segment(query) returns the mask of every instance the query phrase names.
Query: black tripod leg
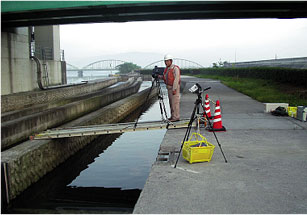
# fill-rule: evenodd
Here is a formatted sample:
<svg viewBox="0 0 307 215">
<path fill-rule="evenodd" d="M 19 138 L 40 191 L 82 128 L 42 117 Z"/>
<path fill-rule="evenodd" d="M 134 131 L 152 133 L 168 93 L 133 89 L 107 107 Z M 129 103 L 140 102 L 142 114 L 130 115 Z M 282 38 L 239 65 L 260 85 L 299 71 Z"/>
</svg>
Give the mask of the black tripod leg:
<svg viewBox="0 0 307 215">
<path fill-rule="evenodd" d="M 190 123 L 186 132 L 182 142 L 181 145 L 180 150 L 175 163 L 174 168 L 176 168 L 180 155 L 183 147 L 183 145 L 187 137 L 189 136 L 191 128 Z"/>
<path fill-rule="evenodd" d="M 166 120 L 164 118 L 163 112 L 163 108 L 161 102 L 161 98 L 159 98 L 160 100 L 159 101 L 160 111 L 162 120 Z"/>
<path fill-rule="evenodd" d="M 214 131 L 213 132 L 213 133 L 218 144 L 221 152 L 224 158 L 226 164 L 228 162 L 225 156 L 221 146 Z"/>
<path fill-rule="evenodd" d="M 168 119 L 166 109 L 164 102 L 163 94 L 159 80 L 157 83 L 159 90 L 160 107 L 162 119 L 163 117 L 163 111 L 165 116 L 166 121 Z"/>
<path fill-rule="evenodd" d="M 227 162 L 227 160 L 225 156 L 221 146 L 216 135 L 214 130 L 212 130 L 214 135 L 219 147 L 222 154 L 224 158 L 225 162 L 226 164 Z M 208 121 L 209 127 L 212 128 L 213 128 L 210 121 L 208 116 L 206 112 L 204 111 L 206 117 Z"/>
<path fill-rule="evenodd" d="M 157 81 L 158 91 L 158 95 L 160 110 L 162 120 L 168 119 L 167 118 L 167 115 L 165 111 L 165 108 L 163 100 L 163 95 L 161 87 L 159 81 Z M 164 115 L 163 115 L 165 112 L 165 119 L 164 119 Z"/>
<path fill-rule="evenodd" d="M 162 99 L 162 103 L 164 112 L 166 119 L 168 119 L 165 105 Z"/>
<path fill-rule="evenodd" d="M 176 167 L 178 162 L 183 146 L 184 142 L 187 140 L 188 140 L 190 133 L 190 131 L 192 127 L 193 122 L 195 118 L 195 113 L 198 106 L 198 103 L 196 102 L 192 113 L 191 116 L 188 126 L 187 130 L 183 139 L 181 146 L 176 162 L 174 166 L 175 169 Z"/>
</svg>

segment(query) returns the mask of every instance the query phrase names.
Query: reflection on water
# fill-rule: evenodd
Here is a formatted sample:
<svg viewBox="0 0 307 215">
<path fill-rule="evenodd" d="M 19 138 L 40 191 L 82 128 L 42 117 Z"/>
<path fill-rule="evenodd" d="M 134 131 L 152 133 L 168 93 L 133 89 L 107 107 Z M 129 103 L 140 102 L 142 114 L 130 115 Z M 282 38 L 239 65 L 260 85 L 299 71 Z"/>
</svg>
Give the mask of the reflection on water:
<svg viewBox="0 0 307 215">
<path fill-rule="evenodd" d="M 99 136 L 93 141 L 50 173 L 33 185 L 19 196 L 13 203 L 8 213 L 131 213 L 149 174 L 152 165 L 156 158 L 158 151 L 166 130 L 152 130 L 150 131 L 145 131 Z M 146 121 L 161 120 L 159 102 L 157 100 L 147 104 L 147 110 L 142 115 L 139 121 Z M 137 117 L 141 108 L 133 114 L 124 121 L 134 121 Z M 144 82 L 143 86 L 151 86 L 151 82 Z M 167 96 L 165 102 L 167 109 L 168 107 Z"/>
<path fill-rule="evenodd" d="M 83 71 L 83 77 L 78 77 L 78 71 L 67 71 L 67 84 L 80 83 L 83 81 L 88 81 L 98 79 L 102 79 L 106 77 L 109 77 L 109 75 L 113 75 L 119 72 L 118 70 L 113 70 L 107 71 L 109 70 L 98 71 L 94 70 L 96 71 Z"/>
<path fill-rule="evenodd" d="M 142 131 L 135 133 L 125 133 L 119 138 L 105 151 L 98 156 L 92 164 L 77 177 L 69 186 L 74 186 L 87 187 L 91 186 L 98 187 L 119 187 L 123 189 L 142 189 L 150 170 L 150 167 L 155 159 L 161 142 L 165 132 L 165 130 L 155 130 L 150 132 L 146 131 Z"/>
<path fill-rule="evenodd" d="M 141 131 L 124 133 L 109 146 L 107 150 L 103 151 L 87 169 L 81 172 L 79 176 L 70 184 L 67 186 L 85 187 L 89 186 L 102 187 L 119 187 L 124 190 L 127 189 L 141 189 L 143 188 L 149 173 L 151 165 L 155 161 L 158 151 L 166 130 Z M 146 121 L 161 120 L 160 111 L 158 102 L 156 102 L 140 117 L 139 122 Z M 141 88 L 147 88 L 151 86 L 151 82 L 148 81 L 143 83 Z"/>
</svg>

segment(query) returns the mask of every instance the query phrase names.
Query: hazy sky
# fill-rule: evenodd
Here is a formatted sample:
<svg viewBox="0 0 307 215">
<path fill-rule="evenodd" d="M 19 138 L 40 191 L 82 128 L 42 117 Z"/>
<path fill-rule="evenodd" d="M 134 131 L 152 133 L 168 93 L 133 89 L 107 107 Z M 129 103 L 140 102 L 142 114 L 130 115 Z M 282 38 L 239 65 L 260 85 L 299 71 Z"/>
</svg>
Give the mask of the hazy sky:
<svg viewBox="0 0 307 215">
<path fill-rule="evenodd" d="M 61 43 L 61 49 L 65 49 L 65 58 L 68 63 L 81 67 L 98 60 L 114 58 L 136 63 L 141 66 L 145 66 L 152 62 L 163 59 L 164 54 L 169 53 L 178 58 L 183 58 L 194 61 L 201 64 L 206 67 L 219 60 L 234 62 L 268 59 L 295 57 L 307 57 L 307 19 L 242 19 L 232 20 L 195 20 L 173 21 L 149 21 L 143 22 L 109 23 L 83 24 L 71 25 L 61 25 L 60 29 Z"/>
</svg>

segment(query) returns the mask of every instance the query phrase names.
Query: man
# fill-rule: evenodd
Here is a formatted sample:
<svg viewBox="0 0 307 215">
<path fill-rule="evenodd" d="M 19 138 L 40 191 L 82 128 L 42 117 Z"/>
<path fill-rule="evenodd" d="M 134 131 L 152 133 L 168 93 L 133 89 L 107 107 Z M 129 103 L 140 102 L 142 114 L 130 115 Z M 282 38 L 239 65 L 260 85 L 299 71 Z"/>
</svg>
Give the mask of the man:
<svg viewBox="0 0 307 215">
<path fill-rule="evenodd" d="M 180 68 L 176 65 L 173 64 L 173 58 L 171 55 L 167 54 L 166 56 L 165 54 L 164 60 L 166 67 L 164 71 L 163 78 L 167 88 L 168 92 L 169 101 L 171 112 L 171 116 L 168 120 L 172 122 L 179 121 L 180 119 Z"/>
</svg>

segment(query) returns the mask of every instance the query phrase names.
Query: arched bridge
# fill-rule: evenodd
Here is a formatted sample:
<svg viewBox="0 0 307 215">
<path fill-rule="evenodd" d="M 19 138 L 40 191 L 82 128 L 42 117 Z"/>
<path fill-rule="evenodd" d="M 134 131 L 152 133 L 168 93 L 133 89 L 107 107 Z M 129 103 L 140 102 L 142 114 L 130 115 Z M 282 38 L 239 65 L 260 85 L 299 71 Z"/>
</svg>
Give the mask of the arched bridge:
<svg viewBox="0 0 307 215">
<path fill-rule="evenodd" d="M 96 70 L 100 70 L 98 71 L 105 70 L 118 70 L 117 67 L 122 64 L 127 63 L 126 61 L 111 59 L 109 60 L 102 60 L 94 62 L 82 68 L 83 71 L 88 70 L 92 70 L 90 71 Z"/>
<path fill-rule="evenodd" d="M 173 61 L 173 63 L 177 65 L 181 68 L 183 69 L 198 68 L 203 68 L 203 66 L 198 63 L 186 59 L 178 58 L 174 58 Z M 161 67 L 165 67 L 164 60 L 160 60 L 155 62 L 154 62 L 144 67 L 144 69 L 150 69 L 156 66 Z"/>
<path fill-rule="evenodd" d="M 122 64 L 127 63 L 126 61 L 113 59 L 108 59 L 110 60 L 101 60 L 91 63 L 86 66 L 82 67 L 84 68 L 79 68 L 75 66 L 68 63 L 67 62 L 67 66 L 66 70 L 69 71 L 74 71 L 78 72 L 78 77 L 83 77 L 83 72 L 86 71 L 111 71 L 118 70 L 118 66 Z M 174 58 L 174 64 L 178 65 L 180 68 L 184 69 L 199 68 L 203 68 L 203 66 L 198 63 L 186 59 L 178 58 Z M 156 66 L 161 67 L 165 67 L 164 60 L 160 60 L 152 63 L 144 67 L 143 69 L 151 69 L 155 67 Z"/>
<path fill-rule="evenodd" d="M 81 69 L 77 67 L 68 63 L 66 63 L 66 70 L 69 71 L 78 71 Z"/>
<path fill-rule="evenodd" d="M 118 70 L 118 66 L 128 62 L 120 60 L 112 59 L 108 59 L 110 60 L 101 60 L 91 63 L 86 66 L 82 67 L 84 68 L 79 68 L 75 66 L 68 63 L 67 64 L 66 70 L 69 71 L 74 71 L 78 72 L 78 77 L 83 77 L 83 72 L 86 71 L 111 71 Z"/>
<path fill-rule="evenodd" d="M 67 71 L 100 71 L 109 70 L 107 71 L 114 70 L 118 70 L 117 67 L 122 64 L 127 63 L 126 61 L 111 59 L 107 59 L 109 60 L 101 60 L 91 63 L 87 65 L 82 68 L 79 68 L 73 65 L 67 63 Z"/>
</svg>

